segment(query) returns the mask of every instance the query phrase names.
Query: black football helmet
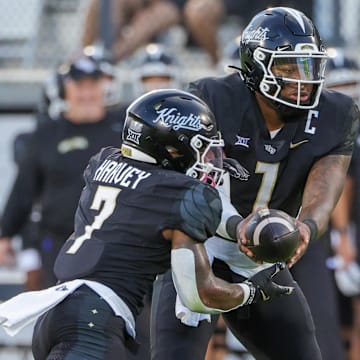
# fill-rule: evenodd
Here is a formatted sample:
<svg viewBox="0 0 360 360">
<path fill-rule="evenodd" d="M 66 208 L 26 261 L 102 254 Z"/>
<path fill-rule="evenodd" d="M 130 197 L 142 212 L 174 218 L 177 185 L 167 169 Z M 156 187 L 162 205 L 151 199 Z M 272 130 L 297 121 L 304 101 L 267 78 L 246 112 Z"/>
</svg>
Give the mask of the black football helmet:
<svg viewBox="0 0 360 360">
<path fill-rule="evenodd" d="M 282 7 L 275 7 L 262 11 L 256 15 L 242 33 L 240 45 L 240 72 L 247 86 L 253 91 L 257 91 L 269 99 L 274 108 L 285 111 L 290 108 L 303 109 L 311 109 L 317 106 L 324 80 L 324 74 L 327 55 L 318 32 L 312 21 L 301 12 L 292 8 Z M 280 92 L 287 84 L 297 88 L 296 100 L 282 98 Z M 296 71 L 285 70 L 284 75 L 275 75 L 273 71 L 274 66 L 287 66 L 296 67 Z M 312 91 L 306 100 L 302 100 L 302 87 L 306 84 L 312 84 Z"/>
<path fill-rule="evenodd" d="M 224 145 L 217 128 L 214 116 L 206 104 L 199 98 L 184 91 L 173 89 L 162 89 L 149 92 L 137 99 L 128 107 L 122 135 L 122 152 L 124 156 L 137 160 L 160 165 L 164 168 L 181 172 L 215 186 L 220 183 L 223 175 L 222 162 L 222 149 Z"/>
</svg>

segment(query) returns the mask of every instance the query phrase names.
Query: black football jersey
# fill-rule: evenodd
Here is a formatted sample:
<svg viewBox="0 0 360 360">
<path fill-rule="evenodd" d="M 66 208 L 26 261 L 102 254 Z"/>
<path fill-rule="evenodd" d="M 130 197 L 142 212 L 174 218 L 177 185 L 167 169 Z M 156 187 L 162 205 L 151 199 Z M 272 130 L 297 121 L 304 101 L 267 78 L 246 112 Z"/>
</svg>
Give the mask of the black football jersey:
<svg viewBox="0 0 360 360">
<path fill-rule="evenodd" d="M 317 107 L 306 112 L 299 121 L 288 123 L 272 138 L 266 127 L 261 113 L 256 102 L 254 93 L 247 88 L 237 72 L 227 76 L 215 78 L 206 78 L 190 84 L 189 90 L 205 100 L 214 113 L 220 130 L 224 138 L 226 155 L 236 159 L 249 171 L 250 176 L 247 181 L 231 179 L 231 195 L 232 203 L 243 216 L 247 216 L 250 212 L 260 206 L 267 206 L 285 211 L 294 216 L 298 213 L 301 204 L 303 191 L 308 174 L 314 162 L 324 156 L 334 154 L 351 154 L 359 118 L 359 112 L 351 98 L 336 92 L 323 90 Z"/>
<path fill-rule="evenodd" d="M 75 216 L 75 227 L 74 232 L 61 249 L 55 264 L 55 275 L 62 281 L 78 278 L 86 278 L 101 282 L 114 290 L 128 305 L 135 315 L 142 303 L 143 296 L 151 287 L 156 275 L 165 272 L 170 266 L 170 257 L 171 243 L 163 238 L 162 233 L 163 229 L 179 229 L 196 241 L 203 242 L 214 234 L 220 221 L 222 208 L 217 190 L 181 173 L 162 169 L 157 166 L 136 161 L 122 157 L 120 150 L 115 148 L 104 148 L 100 153 L 91 159 L 84 173 L 85 184 Z"/>
<path fill-rule="evenodd" d="M 357 255 L 358 253 L 357 260 L 360 264 L 360 231 L 357 229 L 360 229 L 360 133 L 359 133 L 356 140 L 352 160 L 349 169 L 349 174 L 352 179 L 353 183 L 354 190 L 352 204 L 353 208 L 351 213 L 352 219 L 357 228 L 355 232 L 356 237 Z"/>
</svg>

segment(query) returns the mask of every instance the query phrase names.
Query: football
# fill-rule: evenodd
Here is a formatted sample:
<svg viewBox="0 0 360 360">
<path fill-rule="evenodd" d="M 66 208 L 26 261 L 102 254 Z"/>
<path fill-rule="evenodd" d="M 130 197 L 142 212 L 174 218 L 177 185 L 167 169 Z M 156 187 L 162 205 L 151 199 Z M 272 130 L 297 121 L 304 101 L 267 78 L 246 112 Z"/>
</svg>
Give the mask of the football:
<svg viewBox="0 0 360 360">
<path fill-rule="evenodd" d="M 248 224 L 246 230 L 246 235 L 248 242 L 246 246 L 252 251 L 256 258 L 258 260 L 271 263 L 287 261 L 294 253 L 300 241 L 300 234 L 295 222 L 294 219 L 284 212 L 279 210 L 264 208 L 257 210 L 257 211 Z"/>
</svg>

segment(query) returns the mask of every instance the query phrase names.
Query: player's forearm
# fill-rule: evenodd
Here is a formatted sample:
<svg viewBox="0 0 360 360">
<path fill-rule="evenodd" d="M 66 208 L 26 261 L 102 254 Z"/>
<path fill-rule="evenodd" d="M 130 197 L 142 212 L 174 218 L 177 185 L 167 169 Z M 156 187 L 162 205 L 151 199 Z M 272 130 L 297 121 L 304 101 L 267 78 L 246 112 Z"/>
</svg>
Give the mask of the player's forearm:
<svg viewBox="0 0 360 360">
<path fill-rule="evenodd" d="M 174 283 L 178 294 L 184 305 L 192 311 L 204 313 L 218 313 L 231 310 L 240 306 L 249 298 L 249 293 L 246 294 L 247 288 L 238 284 L 232 284 L 216 277 L 212 272 L 207 254 L 202 244 L 198 244 L 191 247 L 173 249 L 171 255 L 172 271 Z"/>
<path fill-rule="evenodd" d="M 325 231 L 329 222 L 331 214 L 339 198 L 344 186 L 347 170 L 351 159 L 351 155 L 329 155 L 317 161 L 313 166 L 310 172 L 304 191 L 301 211 L 299 216 L 299 220 L 312 219 L 317 225 L 319 235 Z"/>
<path fill-rule="evenodd" d="M 244 292 L 244 288 L 238 284 L 233 283 L 229 283 L 217 277 L 213 276 L 203 281 L 198 281 L 198 289 L 201 300 L 206 307 L 220 310 L 226 312 L 241 306 L 247 300 L 248 294 L 246 295 Z"/>
<path fill-rule="evenodd" d="M 220 188 L 219 191 L 220 197 L 222 204 L 222 213 L 221 220 L 216 232 L 218 235 L 226 239 L 236 241 L 237 239 L 236 233 L 237 227 L 243 219 L 243 218 L 237 211 L 233 205 L 231 204 L 230 199 Z"/>
</svg>

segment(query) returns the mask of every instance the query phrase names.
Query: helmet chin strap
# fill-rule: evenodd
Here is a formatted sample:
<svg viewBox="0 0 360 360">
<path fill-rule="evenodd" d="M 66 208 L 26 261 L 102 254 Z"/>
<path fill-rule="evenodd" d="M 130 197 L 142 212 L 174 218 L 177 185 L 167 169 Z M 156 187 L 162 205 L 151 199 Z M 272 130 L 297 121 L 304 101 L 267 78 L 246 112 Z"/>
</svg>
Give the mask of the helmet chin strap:
<svg viewBox="0 0 360 360">
<path fill-rule="evenodd" d="M 273 109 L 276 111 L 279 116 L 279 119 L 284 123 L 288 123 L 300 121 L 306 114 L 308 110 L 304 109 L 302 109 L 294 108 L 278 102 L 275 100 L 270 99 L 260 93 L 264 101 L 268 105 Z"/>
<path fill-rule="evenodd" d="M 212 177 L 208 174 L 204 174 L 201 178 L 200 181 L 209 185 L 215 188 L 217 185 L 217 184 L 214 178 Z"/>
<path fill-rule="evenodd" d="M 282 122 L 287 123 L 295 122 L 299 121 L 304 117 L 308 110 L 293 108 L 277 102 L 275 101 L 270 101 L 273 102 L 275 111 L 279 114 L 279 117 Z"/>
</svg>

